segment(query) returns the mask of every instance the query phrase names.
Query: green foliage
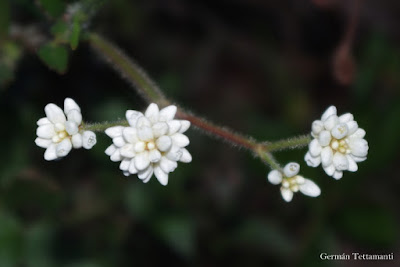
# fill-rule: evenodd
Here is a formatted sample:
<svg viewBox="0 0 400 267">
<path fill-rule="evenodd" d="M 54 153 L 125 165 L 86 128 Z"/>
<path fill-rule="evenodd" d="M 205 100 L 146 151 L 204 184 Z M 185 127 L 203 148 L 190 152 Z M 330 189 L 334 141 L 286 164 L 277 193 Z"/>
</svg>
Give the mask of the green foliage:
<svg viewBox="0 0 400 267">
<path fill-rule="evenodd" d="M 58 17 L 62 15 L 65 9 L 65 3 L 61 0 L 39 0 L 40 3 L 47 13 L 53 17 Z"/>
<path fill-rule="evenodd" d="M 0 210 L 0 266 L 9 267 L 13 266 L 17 266 L 17 264 L 21 258 L 22 244 L 23 237 L 21 233 L 22 231 L 22 227 L 18 221 L 17 221 L 11 216 L 3 211 Z"/>
<path fill-rule="evenodd" d="M 4 0 L 0 1 L 0 46 L 2 41 L 8 34 L 8 32 L 10 21 L 10 9 L 8 0 Z"/>
<path fill-rule="evenodd" d="M 353 238 L 362 243 L 372 245 L 370 246 L 388 247 L 398 240 L 397 231 L 397 224 L 396 220 L 390 212 L 384 209 L 371 207 L 365 208 L 355 208 L 344 211 L 339 218 L 339 224 L 348 236 Z"/>
<path fill-rule="evenodd" d="M 0 87 L 5 85 L 12 81 L 14 77 L 14 72 L 18 62 L 22 54 L 21 47 L 16 44 L 16 43 L 8 41 L 8 42 L 3 43 L 3 44 L 0 48 Z"/>
<path fill-rule="evenodd" d="M 44 45 L 39 49 L 38 53 L 39 57 L 49 68 L 54 70 L 62 74 L 66 71 L 68 62 L 68 53 L 65 47 L 51 43 L 49 43 Z"/>
<path fill-rule="evenodd" d="M 79 23 L 79 18 L 76 16 L 73 21 L 72 30 L 70 38 L 70 45 L 72 50 L 75 50 L 78 46 L 79 42 L 79 38 L 81 30 L 80 21 Z"/>
<path fill-rule="evenodd" d="M 174 216 L 161 220 L 158 224 L 158 230 L 159 234 L 171 248 L 185 258 L 190 258 L 193 254 L 195 250 L 195 230 L 194 225 L 190 218 L 191 217 L 184 217 Z"/>
</svg>

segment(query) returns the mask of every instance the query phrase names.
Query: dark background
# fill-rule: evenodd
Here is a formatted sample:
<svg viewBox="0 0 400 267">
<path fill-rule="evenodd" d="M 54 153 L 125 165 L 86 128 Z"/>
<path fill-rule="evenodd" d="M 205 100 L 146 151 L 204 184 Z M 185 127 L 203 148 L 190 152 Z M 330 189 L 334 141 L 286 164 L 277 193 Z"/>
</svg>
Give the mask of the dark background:
<svg viewBox="0 0 400 267">
<path fill-rule="evenodd" d="M 199 266 L 398 266 L 400 262 L 399 226 L 400 70 L 400 2 L 396 0 L 375 1 L 305 0 L 263 1 L 259 0 L 211 1 L 156 0 L 140 1 L 116 0 L 105 4 L 94 17 L 88 28 L 104 35 L 131 56 L 154 78 L 168 97 L 190 110 L 211 120 L 262 140 L 276 140 L 310 132 L 311 123 L 330 105 L 337 105 L 339 115 L 350 111 L 366 131 L 370 149 L 368 159 L 360 164 L 357 173 L 346 172 L 339 182 L 326 175 L 321 168 L 308 168 L 303 159 L 306 149 L 275 153 L 282 165 L 292 160 L 301 163 L 301 173 L 316 182 L 322 190 L 321 196 L 314 199 L 297 193 L 289 204 L 282 200 L 278 186 L 270 185 L 266 179 L 269 168 L 248 153 L 212 139 L 193 129 L 188 132 L 193 163 L 181 165 L 172 173 L 167 187 L 161 186 L 154 177 L 145 185 L 135 175 L 126 178 L 119 169 L 103 152 L 112 141 L 102 133 L 97 134 L 98 144 L 91 150 L 73 150 L 66 158 L 56 162 L 46 162 L 43 158 L 44 150 L 34 145 L 36 121 L 44 115 L 43 106 L 51 102 L 61 106 L 65 97 L 73 97 L 81 107 L 84 119 L 93 122 L 123 118 L 126 109 L 145 110 L 146 102 L 83 41 L 70 55 L 68 72 L 63 75 L 54 72 L 41 62 L 34 51 L 26 50 L 18 64 L 13 81 L 2 86 L 0 93 L 1 128 L 0 181 L 0 266 L 66 266 L 70 267 L 186 265 Z M 20 0 L 12 3 L 11 16 L 14 22 L 36 26 L 46 31 L 51 24 L 33 2 Z M 337 254 L 356 252 L 378 254 L 394 253 L 394 261 L 323 261 L 318 257 L 322 252 Z"/>
</svg>

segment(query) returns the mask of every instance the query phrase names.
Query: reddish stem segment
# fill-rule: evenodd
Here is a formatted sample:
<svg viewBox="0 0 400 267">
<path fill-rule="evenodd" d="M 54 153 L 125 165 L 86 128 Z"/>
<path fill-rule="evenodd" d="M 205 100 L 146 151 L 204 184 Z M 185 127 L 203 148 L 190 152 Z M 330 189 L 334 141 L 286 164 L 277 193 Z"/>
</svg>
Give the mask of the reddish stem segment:
<svg viewBox="0 0 400 267">
<path fill-rule="evenodd" d="M 257 142 L 228 130 L 222 127 L 217 126 L 209 122 L 204 121 L 204 120 L 183 111 L 178 111 L 176 115 L 178 118 L 190 121 L 192 125 L 196 127 L 204 130 L 208 133 L 215 136 L 219 137 L 234 144 L 239 146 L 250 150 L 254 150 L 258 146 Z"/>
</svg>

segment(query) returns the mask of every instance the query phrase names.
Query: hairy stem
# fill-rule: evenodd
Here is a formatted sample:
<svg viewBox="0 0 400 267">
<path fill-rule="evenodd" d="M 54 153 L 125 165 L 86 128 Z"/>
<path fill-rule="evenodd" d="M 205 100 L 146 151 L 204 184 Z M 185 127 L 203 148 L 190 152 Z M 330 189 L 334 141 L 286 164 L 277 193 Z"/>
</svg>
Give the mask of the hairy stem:
<svg viewBox="0 0 400 267">
<path fill-rule="evenodd" d="M 306 146 L 312 138 L 308 135 L 300 136 L 295 138 L 273 142 L 258 142 L 254 139 L 234 132 L 228 128 L 219 126 L 182 109 L 178 107 L 177 118 L 188 120 L 198 129 L 202 130 L 210 136 L 219 138 L 235 146 L 246 149 L 251 151 L 264 162 L 273 169 L 281 169 L 280 165 L 274 158 L 270 152 L 279 150 L 300 148 Z M 163 107 L 172 104 L 166 98 L 158 87 L 141 68 L 116 47 L 99 35 L 93 33 L 89 35 L 89 43 L 107 62 L 134 86 L 140 94 L 141 94 L 150 102 L 154 102 Z M 88 130 L 99 131 L 104 131 L 106 128 L 122 124 L 127 125 L 127 121 L 108 123 L 103 124 L 87 124 L 84 128 Z"/>
<path fill-rule="evenodd" d="M 120 50 L 112 44 L 99 35 L 93 33 L 89 35 L 89 41 L 92 47 L 104 58 L 112 65 L 114 69 L 118 71 L 122 76 L 132 83 L 139 93 L 140 93 L 149 101 L 155 102 L 163 106 L 169 103 L 159 88 L 139 66 L 129 58 Z"/>
</svg>

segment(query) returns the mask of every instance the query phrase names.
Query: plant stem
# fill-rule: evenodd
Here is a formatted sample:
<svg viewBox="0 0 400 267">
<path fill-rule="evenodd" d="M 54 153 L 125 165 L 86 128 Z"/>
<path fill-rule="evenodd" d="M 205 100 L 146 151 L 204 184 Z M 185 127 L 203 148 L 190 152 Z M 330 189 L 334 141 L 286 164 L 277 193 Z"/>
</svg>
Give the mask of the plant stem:
<svg viewBox="0 0 400 267">
<path fill-rule="evenodd" d="M 190 121 L 197 129 L 200 129 L 211 136 L 219 138 L 231 144 L 251 151 L 273 169 L 281 169 L 280 165 L 274 158 L 270 152 L 286 149 L 292 149 L 304 147 L 310 142 L 311 138 L 309 135 L 300 136 L 295 138 L 273 142 L 257 142 L 252 138 L 236 133 L 228 128 L 219 126 L 182 109 L 178 107 L 177 118 Z M 141 94 L 150 102 L 154 102 L 162 107 L 172 104 L 166 98 L 158 87 L 141 68 L 116 47 L 99 35 L 91 33 L 88 39 L 91 46 L 116 70 L 134 86 L 140 94 Z M 103 131 L 109 127 L 123 124 L 127 126 L 127 121 L 101 124 L 87 124 L 84 129 L 96 131 Z"/>
<path fill-rule="evenodd" d="M 89 41 L 92 46 L 106 61 L 112 65 L 114 69 L 118 71 L 122 76 L 132 83 L 134 87 L 138 89 L 137 91 L 143 95 L 149 102 L 155 102 L 163 106 L 168 105 L 169 101 L 165 97 L 155 82 L 151 80 L 147 74 L 133 61 L 129 58 L 120 50 L 112 44 L 99 35 L 93 33 L 89 35 Z"/>
<path fill-rule="evenodd" d="M 292 149 L 301 148 L 307 146 L 311 141 L 311 135 L 303 135 L 297 137 L 281 140 L 274 142 L 268 142 L 264 144 L 269 152 L 278 151 L 286 149 Z"/>
</svg>

